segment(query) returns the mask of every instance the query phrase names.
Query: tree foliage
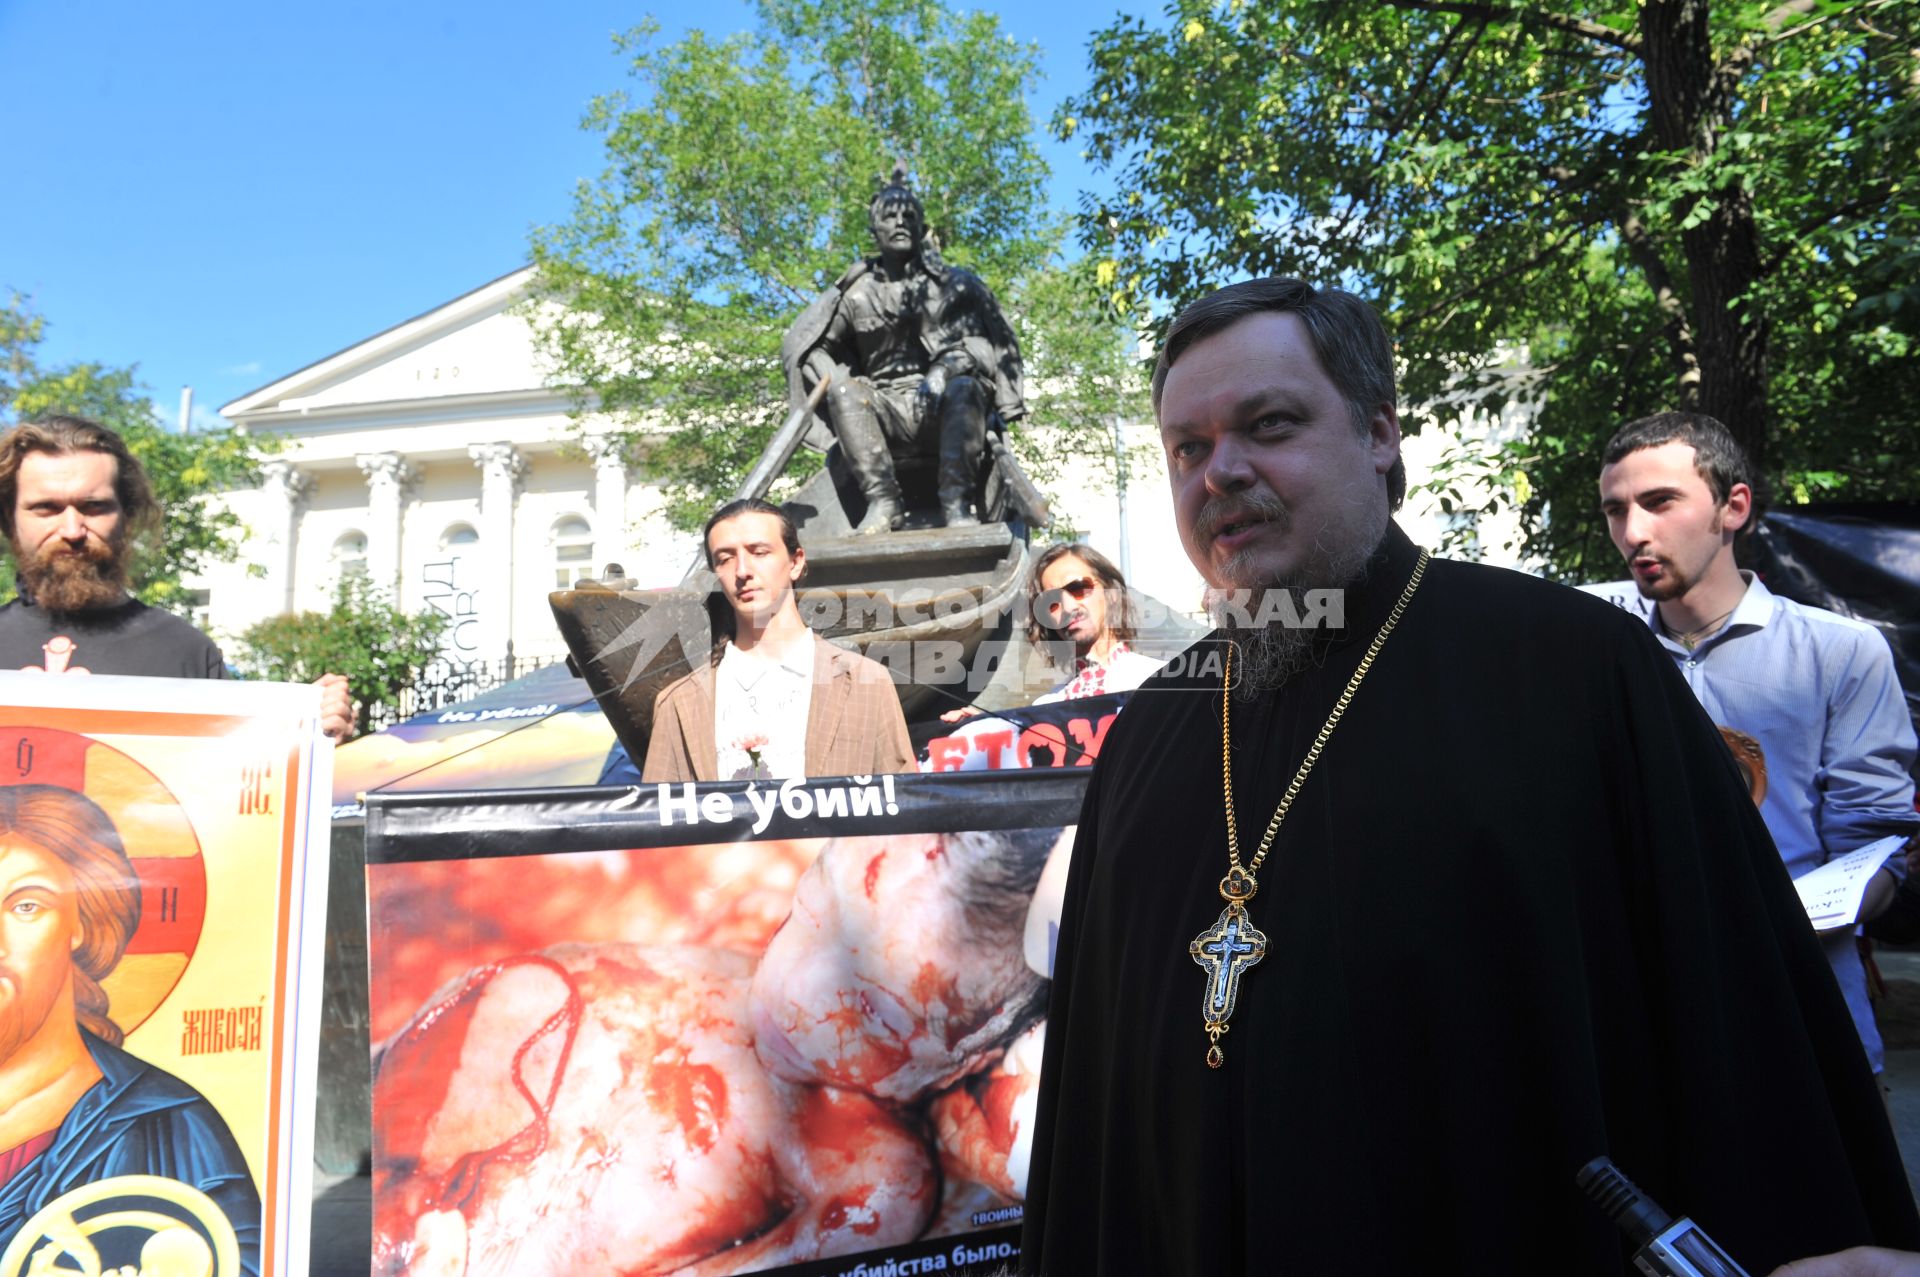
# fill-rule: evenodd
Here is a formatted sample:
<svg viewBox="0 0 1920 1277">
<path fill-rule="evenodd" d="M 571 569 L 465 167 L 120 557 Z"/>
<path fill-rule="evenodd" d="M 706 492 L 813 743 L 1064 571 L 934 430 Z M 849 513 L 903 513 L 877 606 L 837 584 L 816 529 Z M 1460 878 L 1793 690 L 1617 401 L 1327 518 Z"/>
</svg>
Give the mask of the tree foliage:
<svg viewBox="0 0 1920 1277">
<path fill-rule="evenodd" d="M 1054 121 L 1118 180 L 1112 198 L 1082 201 L 1082 243 L 1098 254 L 1115 308 L 1159 316 L 1231 278 L 1282 272 L 1347 285 L 1378 301 L 1399 339 L 1414 427 L 1475 403 L 1494 412 L 1517 400 L 1537 406 L 1532 432 L 1479 462 L 1520 505 L 1531 548 L 1568 576 L 1618 570 L 1593 509 L 1598 445 L 1622 421 L 1667 407 L 1693 407 L 1724 419 L 1784 495 L 1879 498 L 1920 492 L 1920 361 L 1912 358 L 1920 295 L 1920 206 L 1914 187 L 1920 123 L 1920 8 L 1890 0 L 1664 0 L 1565 7 L 1415 0 L 1375 4 L 1316 0 L 1176 0 L 1163 26 L 1121 18 L 1092 41 L 1093 82 Z"/>
<path fill-rule="evenodd" d="M 1082 475 L 1090 470 L 1112 476 L 1117 466 L 1111 436 L 1115 421 L 1138 421 L 1150 415 L 1146 375 L 1134 336 L 1104 303 L 1094 260 L 1086 255 L 1070 261 L 1057 252 L 1044 268 L 1024 274 L 1007 307 L 1030 369 L 1039 371 L 1028 380 L 1029 428 L 1020 442 L 1023 465 L 1042 486 L 1060 477 L 1069 461 Z M 1130 460 L 1136 470 L 1151 457 Z"/>
<path fill-rule="evenodd" d="M 594 98 L 582 126 L 604 136 L 608 167 L 577 190 L 570 220 L 535 231 L 532 244 L 544 301 L 528 311 L 561 383 L 577 389 L 579 409 L 609 415 L 644 452 L 645 467 L 667 492 L 671 514 L 693 524 L 746 473 L 788 410 L 778 351 L 781 335 L 803 306 L 873 247 L 867 219 L 868 202 L 896 160 L 905 161 L 947 261 L 977 272 L 994 290 L 1026 346 L 1034 423 L 1072 429 L 1140 383 L 1123 358 L 1128 331 L 1073 292 L 1077 279 L 1056 258 L 1065 229 L 1048 220 L 1043 201 L 1045 173 L 1025 99 L 1037 76 L 1037 50 L 1007 37 L 992 14 L 956 12 L 933 0 L 760 0 L 758 29 L 719 41 L 697 31 L 663 47 L 651 23 L 616 40 L 636 87 Z"/>
<path fill-rule="evenodd" d="M 442 638 L 451 618 L 432 609 L 413 615 L 401 610 L 361 572 L 343 574 L 329 611 L 280 614 L 258 622 L 240 635 L 235 664 L 245 676 L 285 682 L 311 683 L 327 672 L 345 675 L 358 708 L 355 735 L 365 732 L 371 720 L 391 718 L 403 695 L 440 654 Z"/>
<path fill-rule="evenodd" d="M 237 516 L 207 500 L 213 493 L 257 484 L 261 442 L 225 427 L 182 434 L 165 426 L 132 369 L 87 362 L 50 367 L 41 365 L 36 353 L 45 336 L 45 319 L 17 294 L 0 309 L 0 427 L 56 413 L 89 418 L 118 431 L 146 472 L 164 513 L 158 533 L 135 545 L 130 581 L 138 597 L 151 604 L 183 612 L 188 598 L 180 578 L 215 562 L 231 562 L 239 553 L 243 529 Z M 12 592 L 13 565 L 9 554 L 0 563 L 0 591 Z"/>
</svg>

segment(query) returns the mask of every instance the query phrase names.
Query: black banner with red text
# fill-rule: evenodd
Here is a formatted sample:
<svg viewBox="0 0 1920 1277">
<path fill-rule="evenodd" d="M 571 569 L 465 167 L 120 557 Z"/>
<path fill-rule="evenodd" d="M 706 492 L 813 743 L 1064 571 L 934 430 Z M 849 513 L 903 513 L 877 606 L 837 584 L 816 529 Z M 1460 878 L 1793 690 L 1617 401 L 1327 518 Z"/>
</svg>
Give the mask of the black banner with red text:
<svg viewBox="0 0 1920 1277">
<path fill-rule="evenodd" d="M 913 725 L 910 730 L 923 772 L 943 772 L 1009 769 L 1083 768 L 1092 766 L 1109 729 L 1133 692 L 1119 692 L 1099 696 L 1037 704 L 975 715 L 957 722 L 938 721 Z"/>
</svg>

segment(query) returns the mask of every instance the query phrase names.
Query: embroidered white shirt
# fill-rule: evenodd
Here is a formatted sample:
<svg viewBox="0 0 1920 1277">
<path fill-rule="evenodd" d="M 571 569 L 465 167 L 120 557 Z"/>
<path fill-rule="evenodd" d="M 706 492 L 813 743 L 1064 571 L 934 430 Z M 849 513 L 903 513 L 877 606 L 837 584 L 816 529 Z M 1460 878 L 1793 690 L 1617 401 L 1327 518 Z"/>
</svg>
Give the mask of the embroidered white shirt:
<svg viewBox="0 0 1920 1277">
<path fill-rule="evenodd" d="M 1163 661 L 1132 651 L 1123 640 L 1112 645 L 1104 664 L 1097 663 L 1090 657 L 1077 657 L 1072 675 L 1050 692 L 1035 698 L 1033 703 L 1040 704 L 1131 690 L 1143 683 L 1161 668 Z"/>
</svg>

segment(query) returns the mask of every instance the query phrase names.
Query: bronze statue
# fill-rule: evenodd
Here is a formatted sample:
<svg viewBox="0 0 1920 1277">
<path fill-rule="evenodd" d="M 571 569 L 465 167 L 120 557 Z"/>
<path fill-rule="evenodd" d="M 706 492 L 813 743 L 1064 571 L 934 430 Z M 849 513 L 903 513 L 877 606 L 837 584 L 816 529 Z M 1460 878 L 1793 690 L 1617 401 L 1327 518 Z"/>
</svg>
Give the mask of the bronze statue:
<svg viewBox="0 0 1920 1277">
<path fill-rule="evenodd" d="M 923 208 L 898 165 L 870 204 L 870 225 L 879 253 L 855 263 L 796 319 L 781 344 L 792 400 L 797 409 L 822 376 L 832 378 L 821 409 L 867 506 L 856 532 L 870 534 L 900 528 L 908 508 L 900 480 L 901 464 L 934 463 L 939 510 L 947 527 L 975 524 L 988 432 L 1024 415 L 1023 371 L 1017 342 L 988 287 L 971 272 L 944 264 L 926 228 Z"/>
</svg>

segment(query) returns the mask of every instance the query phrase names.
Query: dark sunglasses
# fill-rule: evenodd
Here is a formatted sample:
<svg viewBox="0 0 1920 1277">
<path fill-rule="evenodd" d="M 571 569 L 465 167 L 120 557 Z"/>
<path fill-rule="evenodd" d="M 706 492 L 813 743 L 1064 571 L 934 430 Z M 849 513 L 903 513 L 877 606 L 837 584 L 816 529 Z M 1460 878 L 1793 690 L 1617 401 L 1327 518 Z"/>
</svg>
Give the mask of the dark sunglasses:
<svg viewBox="0 0 1920 1277">
<path fill-rule="evenodd" d="M 1095 579 L 1088 577 L 1082 577 L 1063 585 L 1051 593 L 1068 596 L 1077 601 L 1084 600 L 1101 587 Z M 1062 604 L 1057 598 L 1049 604 L 1051 610 L 1057 610 Z"/>
</svg>

